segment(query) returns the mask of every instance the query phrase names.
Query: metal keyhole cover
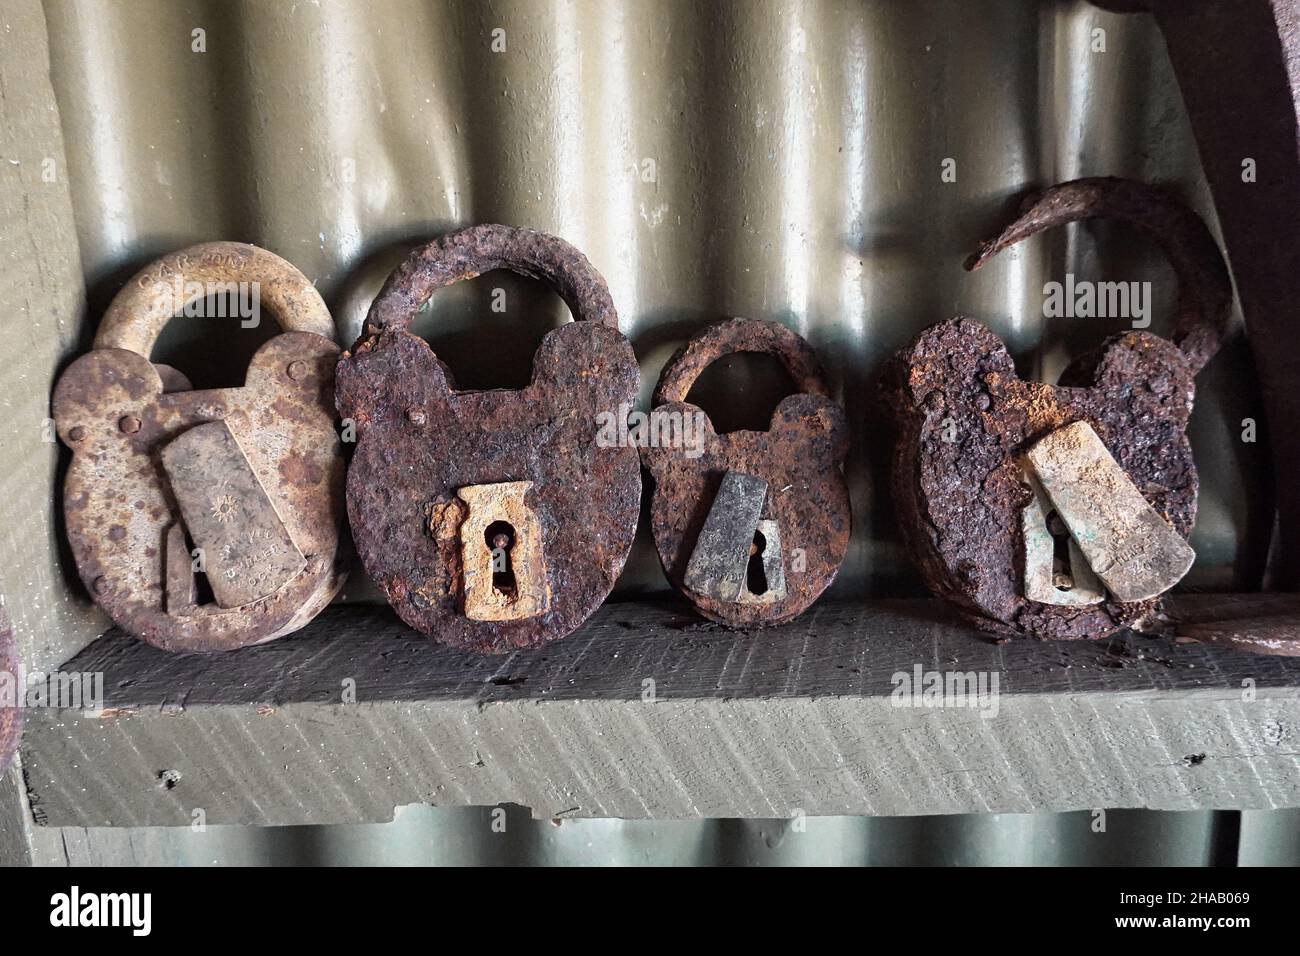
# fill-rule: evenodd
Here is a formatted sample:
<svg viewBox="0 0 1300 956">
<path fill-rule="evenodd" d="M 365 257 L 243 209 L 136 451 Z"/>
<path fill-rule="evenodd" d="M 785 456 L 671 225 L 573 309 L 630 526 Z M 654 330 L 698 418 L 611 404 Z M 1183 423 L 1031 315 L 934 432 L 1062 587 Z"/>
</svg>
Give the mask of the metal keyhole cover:
<svg viewBox="0 0 1300 956">
<path fill-rule="evenodd" d="M 337 594 L 347 574 L 351 551 L 343 531 L 345 460 L 335 421 L 333 389 L 337 347 L 331 315 L 311 282 L 290 263 L 266 250 L 242 243 L 214 242 L 193 246 L 155 261 L 133 277 L 112 301 L 102 321 L 91 352 L 77 359 L 60 377 L 52 401 L 58 435 L 74 454 L 63 487 L 65 525 L 79 574 L 96 603 L 124 630 L 162 649 L 186 652 L 227 650 L 266 641 L 302 628 Z M 285 331 L 263 344 L 250 361 L 243 386 L 192 391 L 167 391 L 175 373 L 148 360 L 154 343 L 169 319 L 194 303 L 237 284 Z M 207 575 L 216 594 L 258 596 L 239 605 L 195 602 L 197 574 Z M 294 556 L 283 579 L 269 579 L 265 552 L 276 547 Z M 185 464 L 186 488 L 173 487 L 168 458 Z M 182 507 L 205 524 L 201 529 L 182 518 Z M 213 322 L 235 323 L 238 317 L 212 317 Z"/>
<path fill-rule="evenodd" d="M 1099 604 L 1064 606 L 1027 600 L 1022 586 L 1025 560 L 1021 516 L 1034 494 L 1024 476 L 1024 455 L 1041 439 L 1077 422 L 1089 425 L 1141 495 L 1184 540 L 1195 521 L 1198 482 L 1186 429 L 1194 400 L 1194 377 L 1219 348 L 1230 320 L 1232 297 L 1227 269 L 1217 246 L 1201 218 L 1161 189 L 1121 179 L 1091 178 L 1058 185 L 1027 199 L 1018 218 L 967 261 L 967 269 L 978 268 L 1006 247 L 1055 226 L 1090 217 L 1114 218 L 1156 241 L 1174 268 L 1180 285 L 1174 342 L 1140 330 L 1113 336 L 1069 366 L 1056 386 L 1021 380 L 1003 341 L 982 324 L 961 316 L 929 328 L 892 360 L 883 378 L 883 393 L 899 435 L 893 453 L 892 486 L 904 541 L 925 582 L 935 594 L 955 603 L 975 625 L 997 634 L 1052 639 L 1100 638 L 1126 626 L 1139 625 L 1158 609 L 1159 598 L 1119 603 L 1109 593 Z"/>
<path fill-rule="evenodd" d="M 668 580 L 706 618 L 738 629 L 780 624 L 798 616 L 833 582 L 847 551 L 851 528 L 850 498 L 842 467 L 848 451 L 848 426 L 843 408 L 831 397 L 820 362 L 806 340 L 780 323 L 736 317 L 711 324 L 689 340 L 665 365 L 655 395 L 651 423 L 651 440 L 642 444 L 642 460 L 655 482 L 650 511 L 655 546 Z M 772 521 L 778 542 L 785 595 L 771 602 L 722 600 L 687 586 L 688 567 L 728 472 L 759 479 L 767 485 L 760 518 Z M 740 352 L 767 353 L 780 359 L 799 390 L 778 403 L 767 431 L 739 430 L 719 435 L 703 410 L 685 400 L 698 374 L 720 357 Z M 702 422 L 697 445 L 661 441 L 673 422 Z"/>
<path fill-rule="evenodd" d="M 619 331 L 617 314 L 604 279 L 580 251 L 562 239 L 532 229 L 480 224 L 445 236 L 417 250 L 392 273 L 372 305 L 361 337 L 339 363 L 337 396 L 340 415 L 357 423 L 357 447 L 348 473 L 347 498 L 351 529 L 364 566 L 404 622 L 444 644 L 483 653 L 503 653 L 563 638 L 584 622 L 610 593 L 628 557 L 639 518 L 641 483 L 637 449 L 600 441 L 599 417 L 631 406 L 639 391 L 639 368 L 630 343 Z M 457 391 L 450 372 L 422 338 L 408 331 L 412 317 L 437 289 L 497 269 L 508 269 L 549 283 L 577 319 L 547 333 L 534 356 L 531 384 L 520 390 Z M 504 597 L 489 588 L 491 566 L 482 531 L 491 519 L 508 519 L 518 537 L 511 550 L 519 592 Z M 514 514 L 485 514 L 475 525 L 469 509 L 493 505 L 512 507 Z M 492 607 L 468 607 L 481 593 Z"/>
</svg>

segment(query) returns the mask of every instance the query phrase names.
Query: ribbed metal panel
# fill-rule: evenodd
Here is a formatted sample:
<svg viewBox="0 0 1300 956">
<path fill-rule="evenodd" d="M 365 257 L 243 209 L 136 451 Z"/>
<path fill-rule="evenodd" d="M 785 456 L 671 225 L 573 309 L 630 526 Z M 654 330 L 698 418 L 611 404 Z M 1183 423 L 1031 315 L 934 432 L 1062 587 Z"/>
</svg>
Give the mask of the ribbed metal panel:
<svg viewBox="0 0 1300 956">
<path fill-rule="evenodd" d="M 533 0 L 513 2 L 243 2 L 48 0 L 53 69 L 93 315 L 141 263 L 190 242 L 220 237 L 251 241 L 283 254 L 316 281 L 350 343 L 378 285 L 406 246 L 468 222 L 497 221 L 554 231 L 580 246 L 604 274 L 641 360 L 647 400 L 663 361 L 701 323 L 729 313 L 784 321 L 808 337 L 824 358 L 855 427 L 849 472 L 855 504 L 855 539 L 836 589 L 842 595 L 915 592 L 919 585 L 899 550 L 885 483 L 889 445 L 872 387 L 882 359 L 926 325 L 961 311 L 982 318 L 1007 337 L 1027 373 L 1053 378 L 1072 356 L 1125 322 L 1042 319 L 1042 281 L 1065 275 L 1154 280 L 1156 328 L 1166 328 L 1174 306 L 1169 270 L 1151 247 L 1102 226 L 1063 229 L 971 277 L 959 267 L 974 242 L 1006 219 L 1013 198 L 1028 188 L 1081 175 L 1114 174 L 1174 184 L 1207 216 L 1213 215 L 1188 125 L 1157 30 L 1148 18 L 1106 15 L 1081 2 L 1043 4 L 1009 0 L 972 2 Z M 1241 417 L 1256 413 L 1247 358 L 1239 346 L 1206 371 L 1192 435 L 1204 476 L 1192 587 L 1250 587 L 1270 529 L 1256 448 L 1239 441 Z M 554 295 L 491 275 L 439 295 L 420 326 L 466 386 L 521 385 L 540 337 L 563 308 Z M 258 337 L 205 332 L 179 325 L 160 349 L 202 382 L 226 354 L 234 377 Z M 771 393 L 754 366 L 740 361 L 705 407 L 757 403 Z M 624 593 L 664 586 L 651 549 L 639 547 L 621 584 Z M 505 315 L 486 308 L 496 286 L 512 292 Z M 941 182 L 943 160 L 956 160 L 957 182 Z"/>
<path fill-rule="evenodd" d="M 46 0 L 53 69 L 93 321 L 128 274 L 153 257 L 194 241 L 222 238 L 255 242 L 284 255 L 314 279 L 334 311 L 344 343 L 355 337 L 370 299 L 404 248 L 459 225 L 490 220 L 554 231 L 581 247 L 605 275 L 642 364 L 646 401 L 664 360 L 701 323 L 732 313 L 787 322 L 818 348 L 853 424 L 854 539 L 835 591 L 841 597 L 918 593 L 921 587 L 902 555 L 885 486 L 890 441 L 873 390 L 881 360 L 926 325 L 962 311 L 986 321 L 1009 340 L 1024 373 L 1052 379 L 1072 356 L 1123 322 L 1043 322 L 1041 284 L 1065 274 L 1155 282 L 1155 330 L 1167 329 L 1174 302 L 1170 271 L 1151 248 L 1103 225 L 1075 226 L 1035 241 L 974 277 L 959 268 L 974 242 L 1002 223 L 1024 189 L 1082 175 L 1112 174 L 1170 183 L 1213 222 L 1206 186 L 1159 34 L 1148 18 L 1106 15 L 1082 2 L 1034 3 L 1021 0 L 732 0 L 608 0 L 231 2 L 227 0 Z M 808 821 L 805 833 L 773 821 L 682 823 L 565 822 L 558 827 L 510 815 L 507 834 L 492 833 L 489 812 L 408 808 L 388 827 L 84 835 L 86 848 L 132 845 L 170 861 L 559 862 L 1205 862 L 1216 852 L 1216 816 L 1112 813 L 1106 834 L 1092 833 L 1090 816 Z M 1241 418 L 1259 414 L 1248 356 L 1239 339 L 1204 374 L 1192 434 L 1203 479 L 1192 588 L 1250 588 L 1257 582 L 1270 528 L 1265 456 L 1239 439 Z M 439 295 L 419 325 L 465 386 L 517 386 L 526 380 L 533 348 L 563 312 L 558 298 L 527 283 L 489 275 Z M 176 323 L 156 352 L 205 384 L 232 384 L 257 341 Z M 703 384 L 705 406 L 720 416 L 769 407 L 777 384 L 762 363 L 731 362 Z M 663 576 L 643 534 L 619 588 L 622 595 L 664 588 Z M 1298 851 L 1266 836 L 1273 817 L 1248 814 L 1242 834 L 1256 858 Z M 486 308 L 493 287 L 508 289 L 504 316 Z M 956 160 L 956 182 L 940 181 L 944 160 Z M 375 596 L 358 580 L 350 598 Z"/>
<path fill-rule="evenodd" d="M 1234 837 L 1238 814 L 1231 812 L 1164 813 L 1140 810 L 1032 815 L 981 815 L 917 818 L 812 818 L 804 820 L 631 821 L 609 820 L 534 821 L 520 808 L 437 808 L 415 806 L 402 809 L 391 824 L 271 828 L 212 827 L 202 833 L 181 829 L 64 831 L 63 849 L 72 864 L 130 862 L 151 865 L 347 864 L 366 865 L 927 865 L 1151 865 L 1300 864 L 1295 811 L 1245 813 L 1239 856 Z"/>
</svg>

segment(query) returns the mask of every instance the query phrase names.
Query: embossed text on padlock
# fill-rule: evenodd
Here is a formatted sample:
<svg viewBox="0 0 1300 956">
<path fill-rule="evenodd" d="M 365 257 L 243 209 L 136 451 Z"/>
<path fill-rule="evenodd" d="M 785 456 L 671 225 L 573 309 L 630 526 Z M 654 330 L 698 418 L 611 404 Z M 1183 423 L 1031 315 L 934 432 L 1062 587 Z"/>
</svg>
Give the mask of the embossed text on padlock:
<svg viewBox="0 0 1300 956">
<path fill-rule="evenodd" d="M 272 595 L 303 571 L 306 563 L 225 421 L 216 421 L 192 427 L 163 447 L 160 457 L 187 528 L 196 548 L 205 555 L 205 572 L 217 605 L 223 608 L 241 607 Z"/>
</svg>

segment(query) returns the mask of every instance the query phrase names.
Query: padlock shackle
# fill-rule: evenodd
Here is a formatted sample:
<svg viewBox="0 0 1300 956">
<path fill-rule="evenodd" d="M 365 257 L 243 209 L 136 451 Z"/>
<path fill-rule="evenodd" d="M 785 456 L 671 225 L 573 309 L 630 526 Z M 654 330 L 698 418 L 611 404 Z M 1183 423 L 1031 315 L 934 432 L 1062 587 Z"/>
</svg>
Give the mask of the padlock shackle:
<svg viewBox="0 0 1300 956">
<path fill-rule="evenodd" d="M 618 316 L 605 280 L 582 252 L 563 239 L 537 230 L 485 223 L 453 232 L 414 250 L 390 275 L 366 315 L 366 335 L 376 335 L 386 330 L 407 330 L 418 309 L 439 289 L 496 269 L 506 269 L 550 284 L 565 302 L 576 320 L 599 322 L 618 330 Z"/>
<path fill-rule="evenodd" d="M 1060 225 L 1088 218 L 1117 219 L 1156 241 L 1174 269 L 1180 289 L 1174 342 L 1187 357 L 1194 372 L 1198 372 L 1218 350 L 1227 334 L 1232 308 L 1232 285 L 1222 253 L 1204 221 L 1191 209 L 1163 189 L 1140 182 L 1112 177 L 1090 177 L 1059 184 L 1026 198 L 1018 218 L 995 237 L 982 243 L 964 265 L 969 272 L 979 268 L 1001 251 L 1025 239 Z"/>
<path fill-rule="evenodd" d="M 164 326 L 192 302 L 227 290 L 221 287 L 249 282 L 248 292 L 256 295 L 258 315 L 264 308 L 285 331 L 307 331 L 335 340 L 335 327 L 328 309 L 314 286 L 296 267 L 270 251 L 249 244 L 220 241 L 194 245 L 154 261 L 135 275 L 113 298 L 99 326 L 93 345 L 94 349 L 125 349 L 148 359 Z"/>
<path fill-rule="evenodd" d="M 691 338 L 665 365 L 654 396 L 654 406 L 675 402 L 684 402 L 698 376 L 717 359 L 729 354 L 751 352 L 773 355 L 780 360 L 800 392 L 827 398 L 831 397 L 820 362 L 812 348 L 801 336 L 778 322 L 735 317 L 710 325 Z"/>
</svg>

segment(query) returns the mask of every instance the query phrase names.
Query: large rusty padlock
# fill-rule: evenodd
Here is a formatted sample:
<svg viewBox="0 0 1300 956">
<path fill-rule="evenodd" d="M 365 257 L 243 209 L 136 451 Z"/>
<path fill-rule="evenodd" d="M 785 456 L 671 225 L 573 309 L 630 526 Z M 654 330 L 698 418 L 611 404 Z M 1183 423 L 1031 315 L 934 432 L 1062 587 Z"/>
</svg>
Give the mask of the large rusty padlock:
<svg viewBox="0 0 1300 956">
<path fill-rule="evenodd" d="M 221 651 L 269 640 L 301 628 L 336 595 L 346 574 L 350 549 L 343 538 L 345 461 L 335 423 L 333 384 L 338 351 L 328 310 L 311 282 L 289 263 L 265 249 L 239 243 L 217 242 L 192 246 L 147 266 L 117 294 L 103 318 L 91 351 L 74 362 L 59 379 L 52 406 L 59 436 L 74 451 L 64 488 L 64 521 L 80 575 L 96 601 L 121 628 L 154 645 L 173 651 Z M 147 358 L 163 327 L 175 315 L 204 309 L 202 302 L 233 293 L 249 311 L 248 325 L 265 309 L 285 330 L 261 346 L 252 358 L 242 387 L 189 391 L 187 381 Z"/>
<path fill-rule="evenodd" d="M 362 336 L 338 366 L 338 407 L 342 416 L 355 422 L 358 443 L 347 480 L 349 518 L 363 565 L 405 622 L 439 641 L 460 648 L 493 654 L 537 645 L 568 635 L 596 610 L 612 588 L 629 554 L 639 516 L 640 474 L 636 448 L 599 441 L 599 418 L 631 405 L 639 387 L 639 370 L 632 348 L 618 329 L 618 317 L 604 280 L 582 253 L 561 239 L 534 230 L 482 224 L 453 233 L 418 249 L 393 272 L 370 308 Z M 450 372 L 424 340 L 408 330 L 413 316 L 437 289 L 500 268 L 546 281 L 562 296 L 576 320 L 547 333 L 534 357 L 531 384 L 522 390 L 457 391 Z"/>
<path fill-rule="evenodd" d="M 894 360 L 883 382 L 899 434 L 893 465 L 894 494 L 906 543 L 926 583 L 936 594 L 958 604 L 977 625 L 997 633 L 1053 639 L 1102 637 L 1124 626 L 1139 626 L 1158 609 L 1159 597 L 1185 575 L 1195 557 L 1185 541 L 1194 524 L 1198 484 L 1186 429 L 1193 405 L 1194 377 L 1220 347 L 1231 314 L 1231 287 L 1225 263 L 1205 224 L 1196 214 L 1159 188 L 1120 179 L 1096 178 L 1063 183 L 1027 200 L 1018 219 L 967 261 L 974 270 L 1010 245 L 1057 225 L 1094 217 L 1117 219 L 1156 241 L 1174 267 L 1180 285 L 1176 333 L 1172 342 L 1142 330 L 1116 335 L 1066 368 L 1057 386 L 1021 380 L 1002 340 L 982 324 L 961 317 L 930 327 Z M 1105 292 L 1109 311 L 1123 311 L 1119 283 L 1076 291 L 1074 302 Z"/>
<path fill-rule="evenodd" d="M 643 460 L 655 482 L 650 515 L 656 548 L 668 579 L 707 618 L 737 628 L 779 624 L 801 614 L 833 581 L 845 556 L 851 529 L 850 501 L 842 467 L 849 444 L 844 410 L 832 399 L 816 354 L 799 335 L 777 322 L 733 318 L 711 325 L 694 337 L 668 361 L 662 373 L 641 447 Z M 720 357 L 739 352 L 767 353 L 780 359 L 799 391 L 778 403 L 767 431 L 742 430 L 718 434 L 702 409 L 685 401 L 699 373 Z"/>
</svg>

